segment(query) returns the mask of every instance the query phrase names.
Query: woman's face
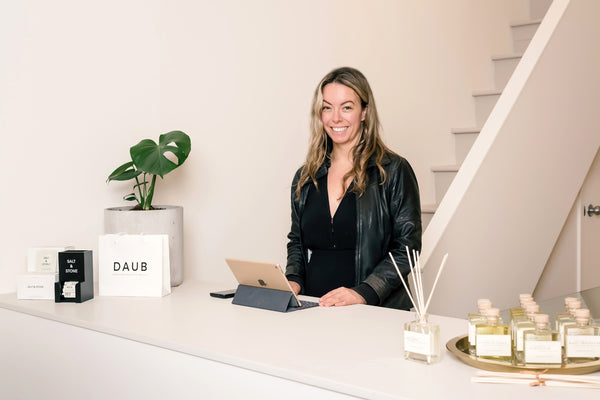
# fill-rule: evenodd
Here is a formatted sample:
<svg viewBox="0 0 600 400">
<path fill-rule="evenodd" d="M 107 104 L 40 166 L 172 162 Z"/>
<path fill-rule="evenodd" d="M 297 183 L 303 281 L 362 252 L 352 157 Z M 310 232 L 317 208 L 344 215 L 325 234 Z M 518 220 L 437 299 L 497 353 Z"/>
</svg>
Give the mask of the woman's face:
<svg viewBox="0 0 600 400">
<path fill-rule="evenodd" d="M 361 121 L 364 121 L 366 113 L 366 108 L 362 109 L 360 99 L 354 90 L 342 84 L 336 83 L 329 83 L 323 89 L 323 101 L 321 113 L 321 119 L 326 132 L 335 145 L 346 145 L 355 146 L 361 132 Z"/>
</svg>

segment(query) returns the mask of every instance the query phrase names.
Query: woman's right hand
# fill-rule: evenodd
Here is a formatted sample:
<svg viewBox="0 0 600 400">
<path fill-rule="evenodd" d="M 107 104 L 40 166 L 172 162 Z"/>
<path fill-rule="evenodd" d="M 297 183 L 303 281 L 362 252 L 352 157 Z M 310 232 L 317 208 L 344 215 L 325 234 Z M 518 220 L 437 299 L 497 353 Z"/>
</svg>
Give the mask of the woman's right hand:
<svg viewBox="0 0 600 400">
<path fill-rule="evenodd" d="M 296 282 L 292 281 L 289 281 L 289 283 L 292 289 L 296 295 L 298 295 L 301 289 L 300 285 Z"/>
</svg>

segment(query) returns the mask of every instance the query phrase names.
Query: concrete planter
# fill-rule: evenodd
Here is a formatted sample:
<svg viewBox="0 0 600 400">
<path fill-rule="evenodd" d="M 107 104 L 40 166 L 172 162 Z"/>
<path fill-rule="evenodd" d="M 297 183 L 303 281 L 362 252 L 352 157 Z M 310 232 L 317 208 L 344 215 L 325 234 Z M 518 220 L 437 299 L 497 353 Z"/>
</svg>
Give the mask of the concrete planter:
<svg viewBox="0 0 600 400">
<path fill-rule="evenodd" d="M 132 210 L 132 207 L 115 207 L 104 209 L 104 230 L 106 234 L 119 233 L 137 234 L 141 233 L 154 234 L 168 234 L 169 238 L 170 266 L 171 286 L 177 286 L 181 284 L 183 280 L 183 208 L 179 206 L 153 206 L 157 209 L 151 210 Z"/>
</svg>

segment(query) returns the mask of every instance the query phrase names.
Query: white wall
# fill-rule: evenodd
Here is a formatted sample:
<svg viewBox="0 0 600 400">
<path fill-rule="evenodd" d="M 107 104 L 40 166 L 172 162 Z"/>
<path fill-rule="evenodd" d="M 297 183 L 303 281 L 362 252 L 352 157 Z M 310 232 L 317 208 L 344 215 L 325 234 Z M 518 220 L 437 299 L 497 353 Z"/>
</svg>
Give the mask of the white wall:
<svg viewBox="0 0 600 400">
<path fill-rule="evenodd" d="M 102 209 L 123 204 L 121 197 L 131 188 L 126 184 L 105 184 L 106 175 L 128 158 L 128 147 L 147 137 L 157 139 L 160 133 L 179 128 L 192 137 L 192 152 L 186 164 L 158 183 L 155 204 L 181 204 L 185 209 L 185 277 L 233 283 L 222 259 L 228 256 L 285 262 L 285 239 L 289 226 L 289 186 L 294 171 L 303 161 L 306 149 L 309 106 L 314 88 L 326 71 L 345 64 L 359 68 L 371 80 L 389 146 L 410 160 L 420 181 L 423 203 L 434 202 L 432 165 L 453 164 L 453 140 L 449 128 L 473 125 L 472 90 L 492 87 L 491 55 L 510 51 L 509 22 L 526 17 L 526 0 L 347 1 L 321 1 L 285 2 L 273 0 L 184 1 L 138 0 L 115 1 L 31 0 L 0 4 L 0 129 L 5 147 L 0 165 L 5 172 L 0 199 L 0 208 L 5 211 L 0 236 L 0 292 L 15 291 L 16 275 L 24 270 L 26 249 L 31 246 L 66 244 L 97 250 L 97 236 L 102 233 Z"/>
<path fill-rule="evenodd" d="M 600 249 L 597 243 L 600 236 L 600 217 L 595 215 L 587 215 L 584 211 L 590 204 L 597 206 L 600 199 L 600 151 L 598 151 L 577 197 L 550 256 L 533 294 L 536 299 L 541 300 L 570 294 L 578 291 L 585 290 L 600 286 L 600 268 L 598 267 L 600 258 Z"/>
</svg>

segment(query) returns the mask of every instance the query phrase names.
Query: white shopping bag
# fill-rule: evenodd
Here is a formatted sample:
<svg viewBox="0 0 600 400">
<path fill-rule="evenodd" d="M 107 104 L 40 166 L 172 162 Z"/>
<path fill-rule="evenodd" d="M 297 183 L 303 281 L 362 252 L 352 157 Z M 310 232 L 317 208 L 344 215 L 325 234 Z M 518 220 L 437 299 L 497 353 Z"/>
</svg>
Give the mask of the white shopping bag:
<svg viewBox="0 0 600 400">
<path fill-rule="evenodd" d="M 158 297 L 164 296 L 171 293 L 170 278 L 169 247 L 168 235 L 156 234 L 108 234 L 99 236 L 99 296 L 135 296 Z"/>
</svg>

